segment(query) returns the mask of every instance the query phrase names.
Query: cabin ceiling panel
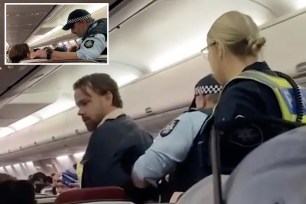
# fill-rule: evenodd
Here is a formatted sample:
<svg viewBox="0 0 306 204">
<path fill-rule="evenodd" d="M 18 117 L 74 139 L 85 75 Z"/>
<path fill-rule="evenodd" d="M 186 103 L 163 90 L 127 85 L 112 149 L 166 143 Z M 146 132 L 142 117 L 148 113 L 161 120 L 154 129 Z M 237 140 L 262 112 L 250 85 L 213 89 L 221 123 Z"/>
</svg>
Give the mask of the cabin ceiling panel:
<svg viewBox="0 0 306 204">
<path fill-rule="evenodd" d="M 288 19 L 284 21 L 269 28 L 263 30 L 262 34 L 266 39 L 267 41 L 263 51 L 263 55 L 272 68 L 286 73 L 292 75 L 296 74 L 295 66 L 300 63 L 306 61 L 306 42 L 305 38 L 306 34 L 306 26 L 300 26 L 305 25 L 306 19 L 306 9 L 305 12 L 293 18 Z"/>
<path fill-rule="evenodd" d="M 179 1 L 158 1 L 154 3 L 149 7 L 143 11 L 127 21 L 117 29 L 113 30 L 110 35 L 110 60 L 119 61 L 125 63 L 144 69 L 148 69 L 163 56 L 178 50 L 191 49 L 193 54 L 198 54 L 202 48 L 206 46 L 206 34 L 209 28 L 215 19 L 226 11 L 235 10 L 241 11 L 248 14 L 254 18 L 257 23 L 261 24 L 275 17 L 271 12 L 262 6 L 251 1 L 239 0 L 232 0 L 230 4 L 225 0 L 183 0 Z M 182 57 L 178 55 L 177 58 Z"/>
<path fill-rule="evenodd" d="M 25 41 L 41 22 L 49 12 L 53 9 L 53 5 L 35 5 L 37 6 L 29 5 L 7 5 L 6 8 L 6 29 L 7 33 L 6 38 L 9 45 L 13 45 L 25 42 Z"/>
<path fill-rule="evenodd" d="M 131 75 L 140 76 L 141 72 L 137 68 L 127 65 L 119 63 L 113 62 L 112 64 L 104 66 L 98 65 L 100 66 L 94 65 L 80 65 L 78 66 L 66 65 L 61 68 L 33 86 L 25 92 L 26 94 L 41 93 L 49 93 L 50 95 L 55 94 L 59 95 L 63 94 L 73 96 L 73 89 L 72 87 L 75 81 L 86 75 L 96 73 L 104 73 L 108 74 L 118 82 L 120 82 L 123 78 L 128 77 Z"/>
<path fill-rule="evenodd" d="M 15 66 L 15 67 L 11 69 L 5 68 L 1 69 L 0 72 L 0 94 L 4 92 L 6 90 L 23 77 L 26 73 L 30 71 L 34 66 Z"/>
<path fill-rule="evenodd" d="M 15 122 L 35 112 L 49 104 L 41 104 L 35 103 L 37 104 L 8 104 L 3 106 L 0 110 L 0 119 L 1 117 L 0 123 L 0 127 L 5 127 L 13 122 Z"/>
</svg>

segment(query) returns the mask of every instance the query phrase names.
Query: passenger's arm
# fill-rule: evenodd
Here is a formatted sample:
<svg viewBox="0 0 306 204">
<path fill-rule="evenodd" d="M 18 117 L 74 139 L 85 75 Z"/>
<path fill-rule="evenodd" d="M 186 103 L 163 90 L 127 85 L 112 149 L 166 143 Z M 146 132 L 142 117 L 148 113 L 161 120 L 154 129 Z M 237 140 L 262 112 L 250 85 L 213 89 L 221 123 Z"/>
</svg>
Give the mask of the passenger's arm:
<svg viewBox="0 0 306 204">
<path fill-rule="evenodd" d="M 149 183 L 156 185 L 156 182 L 170 172 L 175 167 L 178 162 L 183 162 L 186 158 L 191 147 L 193 143 L 193 140 L 201 128 L 203 124 L 207 117 L 207 115 L 201 112 L 198 111 L 194 112 L 190 112 L 183 114 L 176 119 L 167 125 L 167 127 L 162 130 L 156 140 L 152 145 L 136 162 L 133 168 L 132 173 L 132 178 L 135 185 L 140 188 L 144 188 Z"/>
<path fill-rule="evenodd" d="M 56 60 L 75 59 L 79 59 L 76 53 L 74 52 L 63 52 L 53 51 L 51 55 L 51 59 Z M 45 50 L 39 50 L 35 52 L 33 52 L 31 53 L 31 57 L 32 59 L 36 58 L 47 59 L 47 54 Z"/>
</svg>

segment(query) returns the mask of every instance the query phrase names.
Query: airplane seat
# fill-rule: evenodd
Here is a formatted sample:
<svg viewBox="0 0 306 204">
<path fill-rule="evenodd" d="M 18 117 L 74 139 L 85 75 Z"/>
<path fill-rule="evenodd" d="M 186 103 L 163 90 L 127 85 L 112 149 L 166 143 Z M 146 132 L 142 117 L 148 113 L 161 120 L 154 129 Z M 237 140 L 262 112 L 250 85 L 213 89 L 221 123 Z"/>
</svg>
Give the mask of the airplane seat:
<svg viewBox="0 0 306 204">
<path fill-rule="evenodd" d="M 129 200 L 124 190 L 125 189 L 123 189 L 119 187 L 112 186 L 108 187 L 102 187 L 90 188 L 78 189 L 65 192 L 59 195 L 55 201 L 55 204 L 59 204 L 84 203 L 88 202 L 109 201 L 129 201 Z"/>
<path fill-rule="evenodd" d="M 274 138 L 257 148 L 246 157 L 238 166 L 230 176 L 225 185 L 223 196 L 227 204 L 241 204 L 246 203 L 250 204 L 261 203 L 287 203 L 302 204 L 306 203 L 305 189 L 306 183 L 305 177 L 306 173 L 306 127 L 300 127 L 284 133 Z"/>
</svg>

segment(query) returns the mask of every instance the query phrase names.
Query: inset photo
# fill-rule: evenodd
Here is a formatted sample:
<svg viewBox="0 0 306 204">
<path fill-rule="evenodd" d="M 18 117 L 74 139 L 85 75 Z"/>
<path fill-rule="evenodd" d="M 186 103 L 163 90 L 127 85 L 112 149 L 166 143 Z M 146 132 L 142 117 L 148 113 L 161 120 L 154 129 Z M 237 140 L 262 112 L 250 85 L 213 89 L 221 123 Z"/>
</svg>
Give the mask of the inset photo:
<svg viewBox="0 0 306 204">
<path fill-rule="evenodd" d="M 20 64 L 38 64 L 42 65 L 47 64 L 87 64 L 108 65 L 108 21 L 109 17 L 108 10 L 108 3 L 87 3 L 82 4 L 78 3 L 74 4 L 62 3 L 64 4 L 28 3 L 6 3 L 5 6 L 5 62 L 6 65 Z"/>
</svg>

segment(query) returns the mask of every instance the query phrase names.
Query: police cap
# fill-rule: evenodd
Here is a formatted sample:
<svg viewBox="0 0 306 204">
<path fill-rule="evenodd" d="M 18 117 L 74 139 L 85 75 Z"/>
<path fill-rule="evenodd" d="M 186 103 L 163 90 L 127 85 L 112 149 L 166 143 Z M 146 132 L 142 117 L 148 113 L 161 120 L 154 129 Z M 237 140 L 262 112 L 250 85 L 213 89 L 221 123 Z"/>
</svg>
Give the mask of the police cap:
<svg viewBox="0 0 306 204">
<path fill-rule="evenodd" d="M 76 22 L 77 22 L 91 18 L 91 14 L 87 11 L 83 9 L 77 9 L 73 11 L 69 14 L 66 25 L 61 29 L 66 30 L 67 30 L 71 29 Z"/>
<path fill-rule="evenodd" d="M 222 87 L 215 79 L 212 75 L 213 74 L 210 74 L 204 77 L 200 80 L 199 80 L 195 86 L 194 95 L 195 96 L 189 108 L 189 109 L 197 107 L 196 106 L 195 101 L 195 97 L 199 95 L 207 95 L 211 94 L 220 93 L 222 89 Z"/>
</svg>

